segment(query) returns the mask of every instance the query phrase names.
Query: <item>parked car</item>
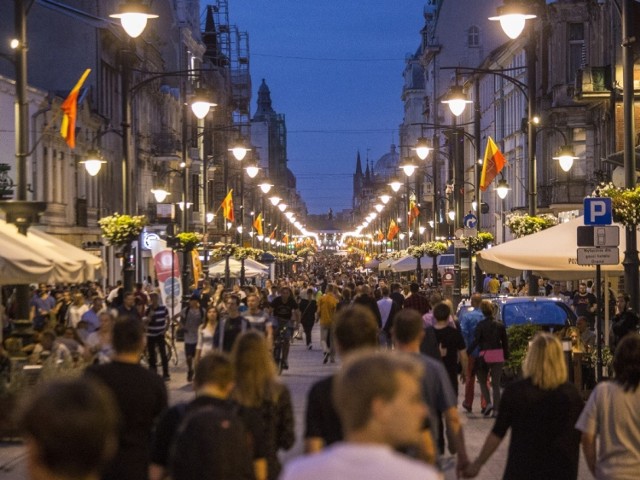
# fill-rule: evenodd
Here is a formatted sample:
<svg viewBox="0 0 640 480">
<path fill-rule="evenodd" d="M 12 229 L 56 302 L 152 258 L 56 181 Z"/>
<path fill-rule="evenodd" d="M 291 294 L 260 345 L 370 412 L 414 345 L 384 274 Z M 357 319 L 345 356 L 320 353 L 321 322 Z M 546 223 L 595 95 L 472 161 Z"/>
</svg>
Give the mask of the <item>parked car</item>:
<svg viewBox="0 0 640 480">
<path fill-rule="evenodd" d="M 553 297 L 542 297 L 534 296 L 516 297 L 500 295 L 483 295 L 483 299 L 488 299 L 498 306 L 497 319 L 501 321 L 508 327 L 515 325 L 529 324 L 540 325 L 549 330 L 554 330 L 575 325 L 577 317 L 573 311 L 561 298 Z M 457 315 L 459 316 L 463 310 L 471 308 L 467 298 L 458 305 Z"/>
<path fill-rule="evenodd" d="M 559 298 L 551 297 L 497 297 L 490 300 L 498 306 L 497 319 L 503 322 L 507 328 L 514 325 L 530 324 L 539 325 L 549 330 L 556 330 L 575 325 L 577 316 L 572 309 Z"/>
</svg>

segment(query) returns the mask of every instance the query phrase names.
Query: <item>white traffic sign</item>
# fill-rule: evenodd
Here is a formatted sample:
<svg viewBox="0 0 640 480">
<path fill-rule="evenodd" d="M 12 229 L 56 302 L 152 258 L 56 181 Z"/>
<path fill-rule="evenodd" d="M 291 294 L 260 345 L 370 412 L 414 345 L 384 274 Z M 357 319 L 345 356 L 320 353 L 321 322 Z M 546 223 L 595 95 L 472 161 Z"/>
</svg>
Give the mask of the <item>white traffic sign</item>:
<svg viewBox="0 0 640 480">
<path fill-rule="evenodd" d="M 578 265 L 617 265 L 619 262 L 619 249 L 615 247 L 596 247 L 592 248 L 577 248 L 577 261 Z"/>
</svg>

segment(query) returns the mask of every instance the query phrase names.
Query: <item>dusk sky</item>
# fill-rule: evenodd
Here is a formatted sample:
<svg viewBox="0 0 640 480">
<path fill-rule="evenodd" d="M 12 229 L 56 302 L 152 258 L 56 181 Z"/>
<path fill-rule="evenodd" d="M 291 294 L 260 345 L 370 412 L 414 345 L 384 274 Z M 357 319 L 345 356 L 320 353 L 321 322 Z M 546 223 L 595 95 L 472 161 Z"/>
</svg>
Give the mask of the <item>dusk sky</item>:
<svg viewBox="0 0 640 480">
<path fill-rule="evenodd" d="M 353 0 L 230 0 L 229 5 L 230 22 L 249 34 L 253 91 L 251 115 L 255 113 L 258 87 L 264 77 L 269 87 L 275 112 L 285 115 L 288 134 L 288 151 L 289 167 L 298 178 L 298 187 L 311 213 L 326 213 L 330 207 L 336 212 L 351 207 L 352 183 L 357 151 L 360 150 L 364 169 L 367 156 L 373 161 L 388 152 L 392 143 L 398 144 L 398 128 L 403 116 L 401 97 L 405 56 L 416 51 L 419 46 L 425 0 L 369 0 L 365 2 Z"/>
</svg>

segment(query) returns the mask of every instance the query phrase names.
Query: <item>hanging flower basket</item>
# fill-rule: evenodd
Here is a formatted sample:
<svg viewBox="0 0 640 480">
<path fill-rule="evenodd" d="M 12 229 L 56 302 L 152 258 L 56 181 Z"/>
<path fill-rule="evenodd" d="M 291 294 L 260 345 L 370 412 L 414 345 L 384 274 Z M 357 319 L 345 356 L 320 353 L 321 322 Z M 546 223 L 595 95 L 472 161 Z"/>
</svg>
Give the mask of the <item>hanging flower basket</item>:
<svg viewBox="0 0 640 480">
<path fill-rule="evenodd" d="M 549 228 L 558 224 L 558 218 L 550 214 L 542 214 L 535 216 L 514 213 L 507 216 L 505 224 L 516 238 L 520 238 L 543 230 Z"/>
<path fill-rule="evenodd" d="M 229 256 L 233 256 L 240 247 L 235 244 L 217 244 L 213 249 L 211 253 L 214 258 Z"/>
<path fill-rule="evenodd" d="M 198 244 L 202 242 L 203 235 L 199 233 L 191 232 L 182 232 L 176 235 L 178 250 L 185 251 L 192 251 Z"/>
<path fill-rule="evenodd" d="M 258 259 L 262 253 L 262 250 L 250 247 L 237 247 L 233 253 L 233 257 L 237 260 L 243 260 L 249 258 L 254 259 Z"/>
<path fill-rule="evenodd" d="M 443 254 L 447 251 L 448 247 L 446 243 L 438 241 L 431 241 L 423 244 L 421 246 L 424 250 L 425 254 L 430 257 L 436 257 Z"/>
<path fill-rule="evenodd" d="M 112 245 L 120 247 L 129 244 L 138 238 L 143 229 L 147 224 L 147 220 L 146 216 L 139 216 L 121 215 L 115 212 L 113 215 L 104 217 L 97 221 L 101 229 L 103 237 Z"/>
<path fill-rule="evenodd" d="M 603 183 L 593 192 L 592 196 L 599 197 L 609 197 L 612 201 L 612 211 L 614 221 L 622 224 L 628 228 L 635 228 L 640 222 L 640 186 L 633 188 L 625 188 L 617 187 L 611 183 Z"/>
<path fill-rule="evenodd" d="M 472 254 L 482 250 L 486 248 L 490 244 L 494 241 L 494 236 L 489 232 L 478 232 L 477 236 L 461 237 L 466 247 Z"/>
</svg>

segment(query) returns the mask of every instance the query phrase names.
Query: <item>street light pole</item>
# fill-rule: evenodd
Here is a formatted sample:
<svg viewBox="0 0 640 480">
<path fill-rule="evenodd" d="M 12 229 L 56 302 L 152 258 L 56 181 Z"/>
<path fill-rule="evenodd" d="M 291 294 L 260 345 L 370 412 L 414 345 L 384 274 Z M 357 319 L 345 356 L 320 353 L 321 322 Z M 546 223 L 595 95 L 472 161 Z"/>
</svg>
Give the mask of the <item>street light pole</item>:
<svg viewBox="0 0 640 480">
<path fill-rule="evenodd" d="M 625 188 L 636 188 L 636 169 L 634 142 L 635 136 L 634 97 L 634 60 L 633 47 L 635 43 L 634 39 L 634 17 L 632 7 L 635 2 L 631 0 L 622 0 L 622 28 L 623 94 L 624 157 L 623 155 Z M 625 228 L 626 247 L 623 258 L 625 289 L 630 295 L 632 309 L 636 312 L 640 312 L 640 289 L 639 262 L 637 246 L 637 237 L 636 226 Z"/>
<path fill-rule="evenodd" d="M 188 135 L 188 130 L 189 108 L 186 96 L 186 82 L 182 78 L 180 87 L 181 91 L 181 109 L 182 123 L 181 127 L 182 143 L 182 149 L 181 153 L 183 166 L 182 187 L 182 195 L 181 228 L 182 232 L 187 232 L 188 228 L 188 216 L 189 212 L 188 191 L 188 177 L 189 173 L 188 162 L 188 147 L 187 143 Z M 183 249 L 182 274 L 182 308 L 188 307 L 190 280 L 189 257 L 191 252 Z"/>
</svg>

